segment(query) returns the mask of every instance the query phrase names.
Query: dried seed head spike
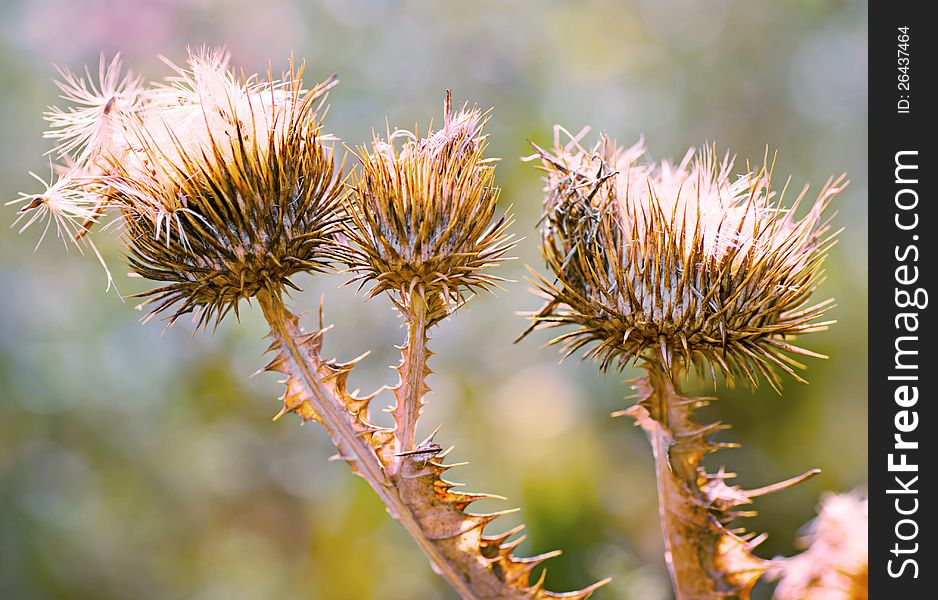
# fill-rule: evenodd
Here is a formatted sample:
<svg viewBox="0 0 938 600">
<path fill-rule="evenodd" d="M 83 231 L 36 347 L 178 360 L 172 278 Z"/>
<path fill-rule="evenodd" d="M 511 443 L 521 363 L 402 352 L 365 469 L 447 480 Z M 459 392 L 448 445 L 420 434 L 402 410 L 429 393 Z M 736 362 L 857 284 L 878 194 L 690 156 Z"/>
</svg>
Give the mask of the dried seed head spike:
<svg viewBox="0 0 938 600">
<path fill-rule="evenodd" d="M 541 251 L 555 278 L 534 281 L 548 303 L 531 317 L 534 326 L 575 326 L 573 333 L 553 340 L 571 352 L 592 344 L 586 357 L 597 360 L 602 368 L 625 365 L 647 356 L 668 365 L 678 358 L 684 366 L 715 367 L 731 380 L 743 378 L 755 384 L 760 376 L 776 388 L 780 385 L 779 370 L 798 378 L 788 353 L 807 353 L 783 339 L 824 326 L 817 319 L 832 306 L 829 301 L 811 305 L 810 296 L 823 277 L 823 260 L 837 233 L 831 231 L 826 208 L 847 183 L 843 176 L 826 184 L 804 217 L 793 214 L 806 195 L 803 191 L 790 210 L 783 207 L 782 198 L 771 189 L 772 163 L 734 178 L 732 157 L 719 157 L 713 147 L 690 151 L 678 164 L 643 162 L 643 143 L 622 149 L 604 135 L 592 149 L 584 149 L 577 140 L 549 151 L 533 146 L 546 180 Z"/>
<path fill-rule="evenodd" d="M 512 218 L 506 213 L 495 219 L 498 190 L 494 185 L 494 161 L 484 157 L 487 137 L 481 132 L 488 118 L 475 106 L 453 113 L 449 91 L 444 102 L 444 127 L 422 138 L 416 133 L 399 130 L 389 132 L 386 139 L 376 136 L 369 147 L 362 147 L 356 153 L 362 167 L 355 177 L 347 198 L 352 219 L 349 236 L 353 250 L 349 264 L 358 281 L 371 283 L 371 296 L 388 291 L 398 306 L 408 306 L 409 297 L 416 293 L 424 297 L 429 307 L 431 324 L 443 318 L 475 292 L 497 286 L 502 279 L 489 273 L 488 268 L 504 260 L 513 243 L 508 231 Z"/>
</svg>

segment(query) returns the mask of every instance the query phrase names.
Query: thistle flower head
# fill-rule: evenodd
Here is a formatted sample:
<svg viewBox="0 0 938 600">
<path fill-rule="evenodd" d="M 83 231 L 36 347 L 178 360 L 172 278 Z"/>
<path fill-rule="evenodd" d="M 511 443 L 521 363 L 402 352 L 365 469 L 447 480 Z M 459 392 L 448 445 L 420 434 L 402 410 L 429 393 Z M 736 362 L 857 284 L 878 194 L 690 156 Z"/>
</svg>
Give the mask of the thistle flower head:
<svg viewBox="0 0 938 600">
<path fill-rule="evenodd" d="M 201 324 L 220 319 L 240 301 L 265 289 L 278 292 L 298 272 L 324 270 L 337 255 L 336 237 L 341 221 L 339 169 L 335 169 L 330 137 L 321 134 L 319 111 L 327 91 L 336 83 L 334 77 L 306 91 L 301 84 L 302 69 L 293 68 L 281 78 L 238 77 L 229 69 L 227 52 L 206 50 L 191 53 L 187 67 L 172 66 L 175 75 L 142 88 L 137 79 L 119 77 L 119 61 L 101 65 L 101 82 L 91 85 L 64 72 L 65 97 L 79 106 L 68 110 L 52 109 L 48 114 L 53 126 L 49 136 L 59 140 L 58 152 L 72 164 L 64 178 L 49 189 L 70 190 L 55 207 L 57 220 L 93 219 L 108 210 L 118 213 L 131 271 L 164 285 L 143 294 L 156 312 L 172 308 L 172 318 L 195 311 Z M 35 196 L 28 209 L 40 198 L 52 213 L 52 193 Z M 89 201 L 94 207 L 92 216 L 87 214 Z"/>
<path fill-rule="evenodd" d="M 568 354 L 593 343 L 587 357 L 598 359 L 603 369 L 640 360 L 656 360 L 670 369 L 674 363 L 722 372 L 730 380 L 744 375 L 755 387 L 759 373 L 774 386 L 780 385 L 776 367 L 797 377 L 792 367 L 803 367 L 788 354 L 818 355 L 785 341 L 788 337 L 825 329 L 829 323 L 817 321 L 832 302 L 810 303 L 810 297 L 823 277 L 822 262 L 835 237 L 824 209 L 845 184 L 843 177 L 828 182 L 803 217 L 795 216 L 807 193 L 806 187 L 789 209 L 771 188 L 772 168 L 767 159 L 763 168 L 734 176 L 734 160 L 727 155 L 720 158 L 713 147 L 689 151 L 680 163 L 645 161 L 642 142 L 622 149 L 604 135 L 592 149 L 582 148 L 576 138 L 561 146 L 559 136 L 552 152 L 534 146 L 546 176 L 542 252 L 555 280 L 540 279 L 539 288 L 549 301 L 532 319 L 537 326 L 573 325 L 575 329 L 552 341 L 565 343 Z"/>
<path fill-rule="evenodd" d="M 475 107 L 464 107 L 454 114 L 451 108 L 451 97 L 447 92 L 443 128 L 422 138 L 416 133 L 398 130 L 383 139 L 376 136 L 369 148 L 361 148 L 357 153 L 362 167 L 348 196 L 353 225 L 348 233 L 354 249 L 349 265 L 363 283 L 372 281 L 371 296 L 386 291 L 400 305 L 406 305 L 413 294 L 420 295 L 431 309 L 431 321 L 445 317 L 453 306 L 464 302 L 466 295 L 496 285 L 501 279 L 486 270 L 504 259 L 513 242 L 507 232 L 511 219 L 507 213 L 494 220 L 499 190 L 494 185 L 494 161 L 484 157 L 487 136 L 481 132 L 488 118 Z"/>
</svg>

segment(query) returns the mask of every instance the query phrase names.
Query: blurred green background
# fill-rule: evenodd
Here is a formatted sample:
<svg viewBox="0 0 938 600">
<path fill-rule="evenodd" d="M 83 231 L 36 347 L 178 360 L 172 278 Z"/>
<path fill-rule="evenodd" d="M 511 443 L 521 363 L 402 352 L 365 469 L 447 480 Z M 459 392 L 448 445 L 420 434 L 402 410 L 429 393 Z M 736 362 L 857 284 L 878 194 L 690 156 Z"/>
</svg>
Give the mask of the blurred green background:
<svg viewBox="0 0 938 600">
<path fill-rule="evenodd" d="M 499 528 L 528 523 L 528 554 L 561 548 L 566 554 L 549 562 L 548 587 L 564 591 L 610 575 L 616 580 L 594 597 L 663 600 L 671 597 L 660 542 L 650 450 L 639 429 L 608 414 L 624 406 L 627 373 L 598 377 L 592 364 L 559 363 L 556 350 L 540 348 L 547 334 L 511 345 L 526 323 L 514 313 L 539 306 L 524 282 L 525 262 L 539 267 L 535 225 L 540 204 L 540 175 L 517 158 L 529 152 L 526 139 L 549 144 L 553 123 L 604 130 L 626 143 L 644 133 L 652 157 L 682 156 L 688 146 L 714 141 L 746 158 L 760 159 L 766 144 L 781 151 L 778 171 L 792 174 L 795 187 L 847 171 L 853 183 L 836 203 L 845 232 L 829 260 L 829 277 L 819 294 L 837 297 L 836 327 L 805 342 L 832 360 L 810 362 L 808 386 L 789 381 L 781 398 L 769 389 L 721 391 L 710 413 L 736 425 L 726 436 L 744 445 L 709 458 L 711 468 L 725 462 L 747 487 L 760 486 L 818 466 L 825 472 L 807 484 L 757 502 L 762 513 L 749 527 L 771 533 L 762 555 L 791 553 L 798 527 L 812 517 L 820 492 L 863 486 L 866 476 L 866 84 L 866 4 L 861 2 L 709 0 L 451 2 L 374 0 L 124 1 L 21 0 L 0 2 L 0 184 L 5 200 L 37 188 L 26 172 L 49 173 L 41 111 L 56 100 L 53 64 L 76 68 L 118 51 L 147 78 L 166 74 L 156 54 L 183 61 L 187 45 L 227 44 L 236 64 L 250 71 L 283 68 L 291 52 L 307 61 L 310 81 L 337 71 L 343 82 L 332 94 L 327 128 L 352 146 L 368 139 L 373 128 L 440 121 L 443 90 L 493 109 L 491 153 L 504 158 L 497 171 L 505 205 L 514 205 L 519 259 L 500 269 L 516 281 L 495 297 L 478 298 L 434 334 L 430 404 L 421 426 L 425 433 L 443 423 L 438 439 L 471 464 L 452 473 L 471 488 L 510 497 L 482 508 L 523 507 L 520 515 L 499 519 Z M 52 238 L 33 252 L 39 230 L 20 236 L 4 226 L 0 235 L 0 598 L 266 599 L 447 599 L 455 597 L 366 486 L 341 463 L 327 462 L 333 451 L 322 430 L 288 418 L 272 423 L 280 388 L 273 376 L 247 377 L 262 365 L 265 329 L 254 307 L 210 334 L 196 334 L 187 320 L 166 331 L 157 320 L 142 326 L 133 303 L 105 290 L 105 277 L 93 257 L 67 252 Z M 373 350 L 353 382 L 366 391 L 391 382 L 403 331 L 386 298 L 363 302 L 335 276 L 300 278 L 296 305 L 311 310 L 325 292 L 327 318 L 336 324 L 326 350 L 343 359 Z M 125 296 L 145 288 L 145 282 L 126 278 L 112 235 L 97 235 Z M 15 219 L 15 207 L 3 207 L 3 222 Z"/>
</svg>

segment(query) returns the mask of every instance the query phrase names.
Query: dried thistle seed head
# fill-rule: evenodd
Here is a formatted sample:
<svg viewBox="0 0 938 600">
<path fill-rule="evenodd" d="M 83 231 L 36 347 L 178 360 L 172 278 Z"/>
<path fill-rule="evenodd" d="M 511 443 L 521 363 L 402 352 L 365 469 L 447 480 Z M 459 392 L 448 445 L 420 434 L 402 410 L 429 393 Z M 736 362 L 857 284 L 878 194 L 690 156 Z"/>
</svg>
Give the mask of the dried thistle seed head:
<svg viewBox="0 0 938 600">
<path fill-rule="evenodd" d="M 817 355 L 785 341 L 788 337 L 828 328 L 818 318 L 832 306 L 830 300 L 811 305 L 810 299 L 823 277 L 822 263 L 837 234 L 830 231 L 827 205 L 846 184 L 844 177 L 828 181 L 803 217 L 795 216 L 806 195 L 806 187 L 790 208 L 783 208 L 782 197 L 771 190 L 772 168 L 768 160 L 760 170 L 733 177 L 734 162 L 728 155 L 719 160 L 714 147 L 689 151 L 680 163 L 642 161 L 643 143 L 622 149 L 604 135 L 592 149 L 583 149 L 575 138 L 549 152 L 536 146 L 537 158 L 546 174 L 542 253 L 556 280 L 540 279 L 538 286 L 549 302 L 532 319 L 539 326 L 573 325 L 575 329 L 552 341 L 566 344 L 567 355 L 593 343 L 586 356 L 598 360 L 603 369 L 642 360 L 657 360 L 670 369 L 674 363 L 722 372 L 730 381 L 744 375 L 755 387 L 759 373 L 776 388 L 780 382 L 776 367 L 800 379 L 792 367 L 804 368 L 789 354 Z"/>
<path fill-rule="evenodd" d="M 129 264 L 138 275 L 167 284 L 144 294 L 157 312 L 174 306 L 173 319 L 192 310 L 200 311 L 200 323 L 220 319 L 241 300 L 264 290 L 277 294 L 296 272 L 324 270 L 337 255 L 336 235 L 341 223 L 339 170 L 335 169 L 332 147 L 326 145 L 317 111 L 321 99 L 335 81 L 331 79 L 309 91 L 302 90 L 299 73 L 293 72 L 288 79 L 260 84 L 254 78 L 239 82 L 225 69 L 223 61 L 193 61 L 192 70 L 179 77 L 181 95 L 168 102 L 166 96 L 177 91 L 161 88 L 135 130 L 142 152 L 135 153 L 140 161 L 113 165 L 115 175 L 108 180 L 112 197 L 125 212 Z"/>
<path fill-rule="evenodd" d="M 398 130 L 383 139 L 376 136 L 370 147 L 360 148 L 357 154 L 362 166 L 348 195 L 351 223 L 349 237 L 353 247 L 349 265 L 361 283 L 372 282 L 371 297 L 385 290 L 402 307 L 409 304 L 414 293 L 424 298 L 430 310 L 431 322 L 441 319 L 466 299 L 466 294 L 490 288 L 503 279 L 487 272 L 489 268 L 502 261 L 514 242 L 507 232 L 512 218 L 506 213 L 494 220 L 499 190 L 494 185 L 494 160 L 485 158 L 486 136 L 481 132 L 488 118 L 476 107 L 464 108 L 453 114 L 449 91 L 445 99 L 443 128 L 420 139 L 419 134 Z"/>
<path fill-rule="evenodd" d="M 141 87 L 138 80 L 118 77 L 119 63 L 102 66 L 101 83 L 94 85 L 65 74 L 65 97 L 79 105 L 78 110 L 52 110 L 52 136 L 60 141 L 59 151 L 70 163 L 61 179 L 40 196 L 27 196 L 29 210 L 55 205 L 57 212 L 46 210 L 72 232 L 78 219 L 86 219 L 79 235 L 107 209 L 119 214 L 132 272 L 164 285 L 143 294 L 155 312 L 172 309 L 172 319 L 195 310 L 202 325 L 221 318 L 242 300 L 263 290 L 278 291 L 298 272 L 322 270 L 342 255 L 336 240 L 342 219 L 340 172 L 335 166 L 331 138 L 322 134 L 319 112 L 327 92 L 336 82 L 333 77 L 310 90 L 302 89 L 301 70 L 293 67 L 281 78 L 238 77 L 229 69 L 227 52 L 205 50 L 191 54 L 187 68 L 172 66 L 176 73 L 164 82 Z M 73 208 L 60 207 L 66 200 Z"/>
</svg>

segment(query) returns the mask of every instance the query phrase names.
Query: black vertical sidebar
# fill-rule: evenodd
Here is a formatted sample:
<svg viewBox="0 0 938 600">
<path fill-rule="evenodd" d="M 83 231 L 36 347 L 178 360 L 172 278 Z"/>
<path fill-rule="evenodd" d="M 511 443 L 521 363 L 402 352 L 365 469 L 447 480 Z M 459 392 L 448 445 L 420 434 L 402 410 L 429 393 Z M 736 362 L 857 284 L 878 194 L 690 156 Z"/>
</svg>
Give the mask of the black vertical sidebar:
<svg viewBox="0 0 938 600">
<path fill-rule="evenodd" d="M 926 14 L 931 3 L 872 1 L 869 10 L 869 126 L 869 399 L 870 597 L 877 600 L 938 598 L 933 581 L 938 574 L 938 541 L 933 514 L 938 508 L 935 491 L 938 487 L 938 409 L 938 365 L 935 348 L 938 343 L 935 311 L 929 303 L 938 303 L 938 251 L 938 213 L 935 192 L 936 132 L 929 115 L 938 108 L 938 102 L 932 81 L 938 62 L 936 22 Z"/>
</svg>

